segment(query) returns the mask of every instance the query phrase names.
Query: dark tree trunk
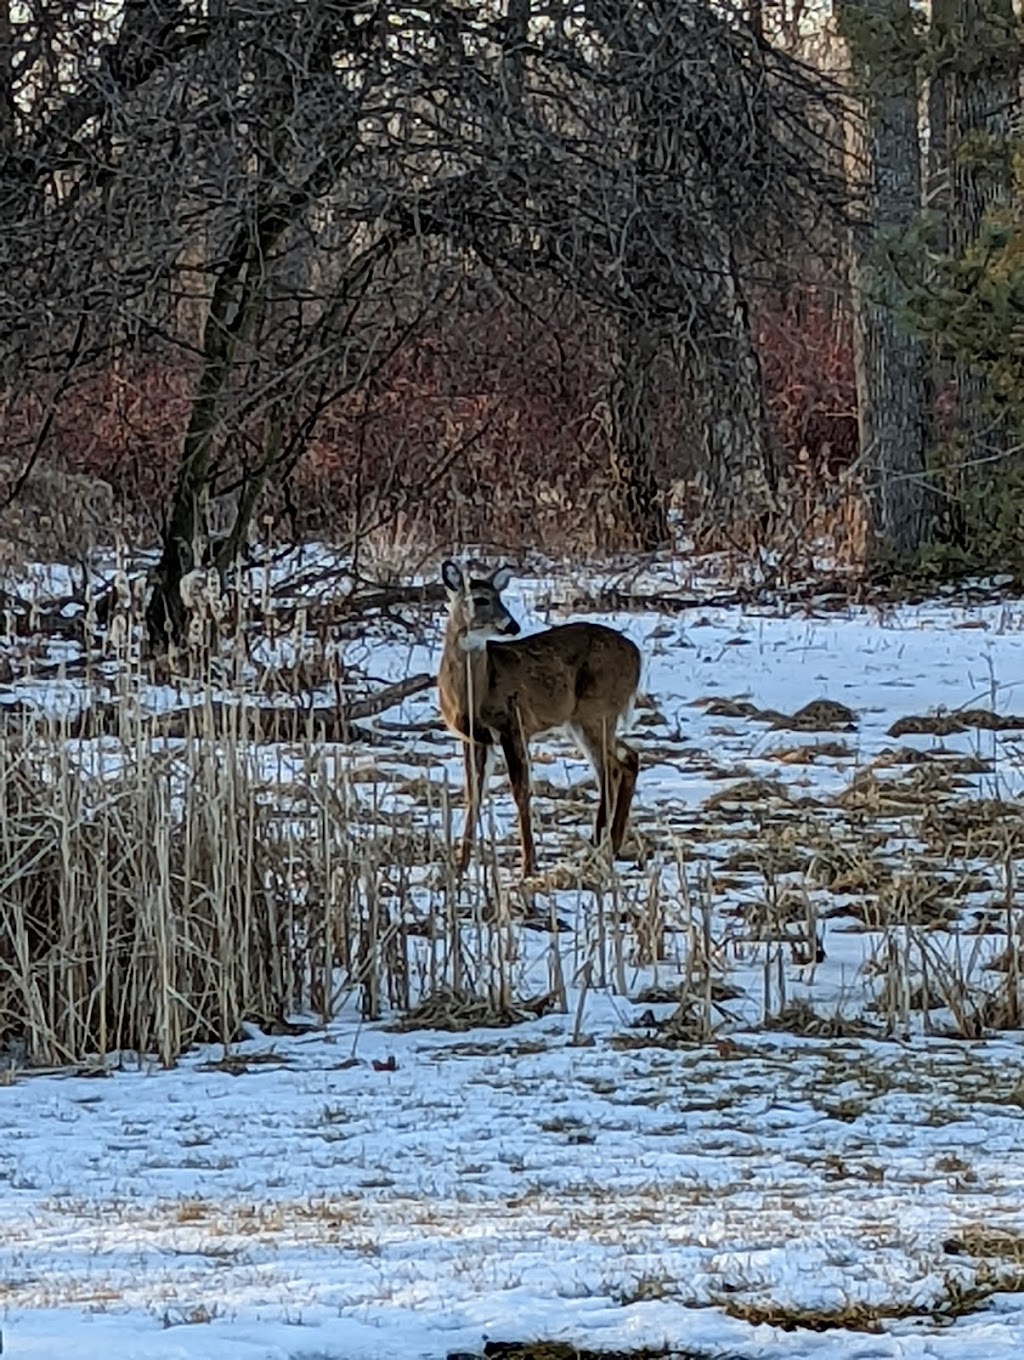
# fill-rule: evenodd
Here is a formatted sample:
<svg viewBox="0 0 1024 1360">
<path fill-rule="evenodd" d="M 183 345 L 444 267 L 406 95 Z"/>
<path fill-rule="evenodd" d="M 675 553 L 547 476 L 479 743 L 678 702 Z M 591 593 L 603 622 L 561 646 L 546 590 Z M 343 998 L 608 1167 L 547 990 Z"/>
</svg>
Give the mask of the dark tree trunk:
<svg viewBox="0 0 1024 1360">
<path fill-rule="evenodd" d="M 695 150 L 694 139 L 667 86 L 642 71 L 629 97 L 636 131 L 636 210 L 644 229 L 628 233 L 623 259 L 631 304 L 620 323 L 621 347 L 616 397 L 616 469 L 632 514 L 631 525 L 636 546 L 647 549 L 667 540 L 664 492 L 658 488 L 654 455 L 654 365 L 660 354 L 673 352 L 679 357 L 695 425 L 691 438 L 678 431 L 673 443 L 696 453 L 700 466 L 698 481 L 703 490 L 702 518 L 707 525 L 734 531 L 757 521 L 759 528 L 770 505 L 775 478 L 764 408 L 760 367 L 752 342 L 746 305 L 731 239 L 716 207 L 712 170 Z M 695 211 L 686 219 L 666 213 L 661 197 L 665 180 L 692 185 Z M 672 257 L 667 264 L 653 244 Z"/>
<path fill-rule="evenodd" d="M 0 156 L 9 151 L 14 139 L 15 112 L 14 95 L 14 61 L 13 38 L 10 14 L 10 0 L 0 0 Z"/>
<path fill-rule="evenodd" d="M 663 496 L 654 471 L 652 417 L 654 366 L 658 348 L 650 325 L 634 315 L 621 320 L 618 360 L 613 386 L 613 406 L 614 418 L 612 468 L 616 508 L 627 545 L 645 551 L 652 551 L 666 544 L 669 535 Z"/>
<path fill-rule="evenodd" d="M 949 251 L 952 171 L 949 150 L 949 115 L 950 75 L 948 69 L 942 66 L 930 75 L 927 92 L 928 148 L 925 183 L 924 206 L 932 224 L 932 245 L 941 256 Z M 931 355 L 929 404 L 927 414 L 926 445 L 932 453 L 940 497 L 937 508 L 937 532 L 941 538 L 960 544 L 964 538 L 964 520 L 955 471 L 947 466 L 949 460 L 939 455 L 950 435 L 955 433 L 947 416 L 948 394 L 956 382 L 956 366 L 940 353 Z M 942 34 L 950 32 L 956 0 L 931 0 L 931 37 L 934 48 L 939 46 Z"/>
<path fill-rule="evenodd" d="M 999 158 L 986 157 L 988 164 L 978 164 L 978 142 L 1008 137 L 1011 109 L 1019 102 L 1017 53 L 1010 37 L 1014 21 L 1012 0 L 947 0 L 933 18 L 937 38 L 958 36 L 953 59 L 938 78 L 943 88 L 946 123 L 939 136 L 947 154 L 946 171 L 949 181 L 948 250 L 961 258 L 980 235 L 986 212 L 1008 202 L 1010 186 L 996 167 Z M 1011 442 L 1005 427 L 986 401 L 985 381 L 962 361 L 954 365 L 956 400 L 956 432 L 960 435 L 968 461 L 1005 453 Z"/>
<path fill-rule="evenodd" d="M 976 138 L 1004 140 L 1010 133 L 1011 115 L 1020 103 L 1019 47 L 1011 41 L 1015 20 L 1012 0 L 947 0 L 952 9 L 951 18 L 961 36 L 961 49 L 947 73 L 948 130 L 946 135 L 952 179 L 950 245 L 956 253 L 975 241 L 987 211 L 1008 202 L 1010 189 L 1003 156 L 978 158 L 967 143 Z"/>
<path fill-rule="evenodd" d="M 900 300 L 900 283 L 885 250 L 885 238 L 909 229 L 920 212 L 920 155 L 915 55 L 908 40 L 912 18 L 907 0 L 847 0 L 844 16 L 848 20 L 854 69 L 864 102 L 865 130 L 861 141 L 854 132 L 852 149 L 857 162 L 866 166 L 867 224 L 854 238 L 852 278 L 855 321 L 854 339 L 861 454 L 873 548 L 884 553 L 912 553 L 931 538 L 934 502 L 926 478 L 927 353 L 922 341 L 899 322 L 894 311 Z"/>
<path fill-rule="evenodd" d="M 719 320 L 715 332 L 697 344 L 686 342 L 684 372 L 695 410 L 696 432 L 701 442 L 702 529 L 744 542 L 763 538 L 776 503 L 777 469 L 765 410 L 761 365 L 752 340 L 748 310 L 733 256 L 724 232 L 706 233 L 707 271 L 699 283 L 704 308 Z"/>
<path fill-rule="evenodd" d="M 209 496 L 213 455 L 222 403 L 239 343 L 249 338 L 263 299 L 266 256 L 284 225 L 276 220 L 272 229 L 265 232 L 243 232 L 236 241 L 214 287 L 203 335 L 203 362 L 182 449 L 177 481 L 164 531 L 162 555 L 154 571 L 146 619 L 151 641 L 162 646 L 183 638 L 187 624 L 187 612 L 180 592 L 181 580 L 203 560 L 206 547 L 206 509 Z"/>
<path fill-rule="evenodd" d="M 926 427 L 925 387 L 926 358 L 923 346 L 898 323 L 891 307 L 861 298 L 855 308 L 856 375 L 859 410 L 860 442 L 865 474 L 869 521 L 877 547 L 903 554 L 913 552 L 929 540 L 932 528 L 932 499 L 927 486 L 924 454 Z M 864 271 L 856 270 L 855 287 L 864 288 Z"/>
</svg>

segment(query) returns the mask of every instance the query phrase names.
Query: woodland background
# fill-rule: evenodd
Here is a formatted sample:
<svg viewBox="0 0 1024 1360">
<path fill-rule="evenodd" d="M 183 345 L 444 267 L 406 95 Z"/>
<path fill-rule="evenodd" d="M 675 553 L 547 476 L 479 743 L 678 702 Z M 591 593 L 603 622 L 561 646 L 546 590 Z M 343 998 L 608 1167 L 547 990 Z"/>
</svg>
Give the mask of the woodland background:
<svg viewBox="0 0 1024 1360">
<path fill-rule="evenodd" d="M 226 568 L 252 539 L 331 538 L 357 556 L 371 538 L 422 553 L 463 543 L 564 553 L 658 548 L 680 518 L 699 545 L 772 544 L 783 559 L 827 538 L 838 559 L 884 570 L 899 561 L 931 575 L 975 567 L 1019 571 L 1024 482 L 1019 454 L 1024 384 L 1020 20 L 1010 0 L 935 0 L 929 13 L 902 0 L 844 0 L 833 7 L 761 0 L 503 0 L 451 3 L 128 0 L 125 4 L 5 0 L 0 5 L 0 524 L 7 554 L 78 556 L 116 527 L 135 546 L 160 544 L 148 625 L 158 639 L 184 627 L 178 581 L 204 559 Z"/>
</svg>

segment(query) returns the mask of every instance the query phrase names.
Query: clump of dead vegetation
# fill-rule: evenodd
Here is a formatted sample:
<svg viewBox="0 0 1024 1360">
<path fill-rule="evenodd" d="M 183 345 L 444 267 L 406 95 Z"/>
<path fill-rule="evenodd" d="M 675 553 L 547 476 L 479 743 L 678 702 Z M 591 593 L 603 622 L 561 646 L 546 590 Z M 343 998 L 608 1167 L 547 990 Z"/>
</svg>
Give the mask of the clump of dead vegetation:
<svg viewBox="0 0 1024 1360">
<path fill-rule="evenodd" d="M 821 698 L 811 701 L 792 714 L 773 709 L 761 709 L 749 701 L 718 698 L 709 698 L 697 702 L 709 715 L 726 718 L 745 719 L 767 724 L 774 730 L 785 730 L 803 732 L 853 732 L 859 724 L 854 710 L 837 701 Z"/>
<path fill-rule="evenodd" d="M 137 727 L 134 741 L 82 743 L 57 722 L 43 738 L 35 728 L 20 741 L 5 739 L 0 750 L 0 1046 L 43 1065 L 77 1062 L 123 1049 L 155 1054 L 167 1064 L 196 1041 L 234 1042 L 248 1023 L 270 1028 L 296 1008 L 331 1011 L 338 963 L 345 962 L 348 978 L 359 977 L 387 914 L 373 904 L 369 859 L 354 857 L 340 802 L 325 769 L 311 765 L 305 805 L 291 812 L 313 835 L 286 835 L 237 715 L 234 727 L 218 725 L 200 707 L 193 712 L 191 736 L 174 749 L 157 747 Z"/>
<path fill-rule="evenodd" d="M 710 1360 L 709 1353 L 674 1347 L 646 1347 L 610 1350 L 603 1348 L 599 1351 L 558 1341 L 509 1342 L 487 1341 L 480 1353 L 449 1353 L 448 1360 Z"/>
<path fill-rule="evenodd" d="M 6 568 L 27 560 L 79 563 L 100 544 L 108 540 L 114 513 L 114 491 L 110 483 L 102 479 L 69 472 L 45 460 L 32 460 L 27 464 L 9 457 L 0 457 L 0 564 Z"/>
<path fill-rule="evenodd" d="M 703 1044 L 758 1016 L 762 1025 L 821 1039 L 906 1033 L 909 1027 L 970 1037 L 1021 1023 L 1023 993 L 1016 867 L 1024 817 L 1018 802 L 972 797 L 983 762 L 951 751 L 891 747 L 868 766 L 850 770 L 851 749 L 833 735 L 814 746 L 786 745 L 778 766 L 836 762 L 846 783 L 839 795 L 816 798 L 801 781 L 715 764 L 720 786 L 697 808 L 637 804 L 631 865 L 615 864 L 586 844 L 593 788 L 540 774 L 552 753 L 538 755 L 537 803 L 555 831 L 551 861 L 520 882 L 512 843 L 488 825 L 466 878 L 453 874 L 451 848 L 462 814 L 442 762 L 456 753 L 431 717 L 411 724 L 377 716 L 432 683 L 420 672 L 368 690 L 361 669 L 379 637 L 419 637 L 438 603 L 427 588 L 380 587 L 354 598 L 321 565 L 280 588 L 222 587 L 214 572 L 193 583 L 194 629 L 184 649 L 150 661 L 141 652 L 142 591 L 123 571 L 105 597 L 11 611 L 4 685 L 18 684 L 20 696 L 0 706 L 0 1049 L 38 1063 L 71 1063 L 131 1048 L 172 1060 L 197 1039 L 230 1043 L 251 1024 L 278 1030 L 296 1010 L 326 1020 L 350 1003 L 366 1018 L 397 1016 L 402 1027 L 457 1030 L 518 1024 L 573 1004 L 572 1039 L 585 1043 L 587 998 L 598 988 L 626 997 L 653 980 L 638 1023 L 624 1022 L 625 1043 Z M 794 731 L 848 732 L 858 725 L 852 710 L 823 698 L 791 715 L 758 710 L 744 701 L 716 700 L 718 716 Z M 842 931 L 864 936 L 864 960 L 850 993 L 829 1012 L 804 996 Z M 665 741 L 666 720 L 651 709 L 644 733 L 653 760 L 680 760 Z M 61 708 L 26 697 L 50 685 L 72 696 Z M 673 1009 L 655 1014 L 655 994 Z"/>
<path fill-rule="evenodd" d="M 424 1029 L 439 1030 L 456 1033 L 476 1028 L 502 1028 L 521 1023 L 530 1018 L 528 1011 L 494 999 L 464 993 L 460 994 L 447 987 L 441 987 L 400 1017 L 396 1028 L 405 1031 Z"/>
<path fill-rule="evenodd" d="M 889 1323 L 913 1319 L 926 1319 L 936 1324 L 948 1325 L 960 1317 L 968 1316 L 983 1309 L 997 1292 L 1014 1290 L 1013 1284 L 995 1278 L 979 1279 L 969 1285 L 951 1274 L 942 1281 L 941 1293 L 927 1306 L 908 1299 L 875 1304 L 859 1301 L 853 1301 L 829 1308 L 795 1307 L 778 1303 L 761 1303 L 725 1296 L 717 1301 L 726 1314 L 755 1326 L 765 1324 L 787 1331 L 804 1330 L 822 1332 L 837 1329 L 875 1334 L 881 1334 Z"/>
</svg>

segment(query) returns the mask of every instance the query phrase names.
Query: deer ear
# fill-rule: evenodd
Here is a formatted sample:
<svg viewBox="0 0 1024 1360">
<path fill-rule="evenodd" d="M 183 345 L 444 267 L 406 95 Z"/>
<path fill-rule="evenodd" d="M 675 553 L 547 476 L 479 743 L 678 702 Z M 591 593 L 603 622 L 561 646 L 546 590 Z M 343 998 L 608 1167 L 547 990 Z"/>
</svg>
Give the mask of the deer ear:
<svg viewBox="0 0 1024 1360">
<path fill-rule="evenodd" d="M 491 578 L 491 583 L 495 590 L 500 593 L 506 589 L 512 578 L 512 572 L 509 567 L 503 565 L 496 569 Z"/>
<path fill-rule="evenodd" d="M 442 563 L 441 572 L 441 577 L 444 584 L 451 593 L 462 593 L 465 588 L 465 579 L 461 570 L 457 563 L 449 558 Z"/>
</svg>

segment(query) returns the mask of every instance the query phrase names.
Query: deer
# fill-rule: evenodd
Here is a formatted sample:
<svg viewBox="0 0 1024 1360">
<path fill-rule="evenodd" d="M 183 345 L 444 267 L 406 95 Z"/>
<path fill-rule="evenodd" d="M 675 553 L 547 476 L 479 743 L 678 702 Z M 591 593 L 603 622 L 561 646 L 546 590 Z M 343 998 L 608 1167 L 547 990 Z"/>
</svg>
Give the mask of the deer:
<svg viewBox="0 0 1024 1360">
<path fill-rule="evenodd" d="M 550 730 L 564 730 L 573 736 L 594 770 L 600 792 L 592 843 L 600 846 L 607 831 L 613 855 L 620 854 L 639 771 L 639 755 L 617 737 L 630 712 L 640 679 L 641 653 L 634 643 L 615 629 L 589 622 L 573 622 L 521 637 L 521 627 L 501 598 L 512 577 L 509 567 L 500 566 L 490 576 L 469 578 L 455 561 L 446 559 L 440 573 L 450 601 L 438 676 L 439 706 L 446 727 L 462 741 L 465 761 L 465 824 L 455 863 L 460 878 L 468 864 L 479 818 L 482 794 L 494 746 L 502 747 L 518 815 L 523 877 L 536 872 L 536 854 L 532 828 L 528 743 Z"/>
</svg>

